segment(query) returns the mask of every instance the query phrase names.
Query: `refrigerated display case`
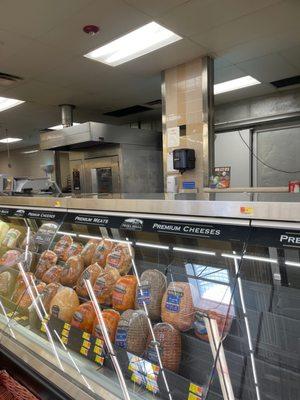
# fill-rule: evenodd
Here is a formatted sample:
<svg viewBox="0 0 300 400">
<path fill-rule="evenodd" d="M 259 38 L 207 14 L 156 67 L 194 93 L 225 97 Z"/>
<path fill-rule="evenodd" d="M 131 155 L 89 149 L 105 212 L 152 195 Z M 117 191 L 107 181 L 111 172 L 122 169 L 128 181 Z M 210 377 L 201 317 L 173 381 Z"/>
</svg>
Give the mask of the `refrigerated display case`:
<svg viewBox="0 0 300 400">
<path fill-rule="evenodd" d="M 62 398 L 91 399 L 153 399 L 180 400 L 219 399 L 296 400 L 300 392 L 299 338 L 300 234 L 300 205 L 296 203 L 254 203 L 165 200 L 135 200 L 84 198 L 4 198 L 0 199 L 0 352 L 28 372 L 35 373 Z"/>
</svg>

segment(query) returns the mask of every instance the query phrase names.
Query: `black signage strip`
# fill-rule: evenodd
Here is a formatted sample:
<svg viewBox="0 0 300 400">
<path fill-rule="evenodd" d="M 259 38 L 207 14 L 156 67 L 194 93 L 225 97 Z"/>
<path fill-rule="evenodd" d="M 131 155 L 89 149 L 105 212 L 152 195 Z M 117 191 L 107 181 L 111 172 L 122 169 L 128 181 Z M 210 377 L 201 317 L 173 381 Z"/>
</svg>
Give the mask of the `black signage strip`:
<svg viewBox="0 0 300 400">
<path fill-rule="evenodd" d="M 62 221 L 66 214 L 66 212 L 53 210 L 28 209 L 20 208 L 7 208 L 1 207 L 0 210 L 0 216 L 3 216 L 20 218 L 41 219 L 47 221 Z"/>
<path fill-rule="evenodd" d="M 287 230 L 274 228 L 269 228 L 253 227 L 251 231 L 250 244 L 258 244 L 262 246 L 274 247 L 281 248 L 295 248 L 300 249 L 300 231 L 292 231 L 288 229 Z"/>
</svg>

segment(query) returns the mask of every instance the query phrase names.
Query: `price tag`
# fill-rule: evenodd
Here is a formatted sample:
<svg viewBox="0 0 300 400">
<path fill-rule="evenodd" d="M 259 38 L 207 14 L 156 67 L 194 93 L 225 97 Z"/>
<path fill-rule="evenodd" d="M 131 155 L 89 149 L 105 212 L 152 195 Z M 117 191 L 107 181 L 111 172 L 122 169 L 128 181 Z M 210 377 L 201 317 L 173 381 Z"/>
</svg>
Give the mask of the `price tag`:
<svg viewBox="0 0 300 400">
<path fill-rule="evenodd" d="M 94 361 L 99 364 L 103 365 L 104 361 L 104 357 L 102 357 L 98 355 L 96 355 Z"/>
<path fill-rule="evenodd" d="M 82 347 L 84 347 L 88 349 L 90 349 L 91 345 L 91 343 L 89 341 L 85 340 L 84 340 L 82 344 Z"/>
<path fill-rule="evenodd" d="M 68 337 L 62 336 L 61 339 L 64 344 L 67 345 L 68 341 Z"/>
<path fill-rule="evenodd" d="M 203 398 L 201 397 L 200 397 L 192 393 L 189 393 L 188 400 L 200 400 Z"/>
<path fill-rule="evenodd" d="M 64 326 L 63 330 L 64 329 L 69 331 L 71 327 L 71 325 L 67 323 L 65 323 Z"/>
<path fill-rule="evenodd" d="M 91 336 L 89 333 L 85 332 L 82 334 L 82 338 L 88 340 L 90 340 Z"/>
<path fill-rule="evenodd" d="M 102 353 L 102 348 L 98 346 L 94 346 L 94 348 L 93 352 L 99 355 Z"/>
<path fill-rule="evenodd" d="M 67 337 L 69 336 L 69 330 L 63 329 L 61 335 Z"/>
<path fill-rule="evenodd" d="M 97 346 L 103 347 L 104 343 L 104 341 L 98 338 L 97 338 L 95 343 L 96 343 Z"/>
<path fill-rule="evenodd" d="M 202 387 L 191 382 L 189 388 L 189 392 L 188 400 L 201 400 L 203 395 L 204 391 L 203 387 Z"/>
<path fill-rule="evenodd" d="M 88 352 L 88 349 L 84 347 L 81 347 L 80 352 L 82 355 L 87 356 Z"/>
<path fill-rule="evenodd" d="M 42 320 L 41 325 L 40 331 L 44 333 L 46 333 L 46 326 L 48 322 L 50 317 L 48 315 Z"/>
</svg>

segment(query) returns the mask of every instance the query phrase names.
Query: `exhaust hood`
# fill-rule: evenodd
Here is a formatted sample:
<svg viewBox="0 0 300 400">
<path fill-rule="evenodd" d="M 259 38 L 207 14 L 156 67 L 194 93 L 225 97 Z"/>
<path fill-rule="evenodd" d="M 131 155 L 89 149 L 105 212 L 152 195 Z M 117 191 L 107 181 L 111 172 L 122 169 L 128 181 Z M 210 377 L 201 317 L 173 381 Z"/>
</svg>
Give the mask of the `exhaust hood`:
<svg viewBox="0 0 300 400">
<path fill-rule="evenodd" d="M 40 148 L 43 150 L 63 150 L 67 151 L 74 150 L 78 150 L 90 147 L 99 146 L 104 146 L 108 144 L 125 144 L 149 146 L 161 145 L 161 134 L 157 132 L 153 131 L 139 129 L 93 122 L 87 122 L 82 124 L 65 128 L 55 131 L 48 131 L 40 134 Z"/>
</svg>

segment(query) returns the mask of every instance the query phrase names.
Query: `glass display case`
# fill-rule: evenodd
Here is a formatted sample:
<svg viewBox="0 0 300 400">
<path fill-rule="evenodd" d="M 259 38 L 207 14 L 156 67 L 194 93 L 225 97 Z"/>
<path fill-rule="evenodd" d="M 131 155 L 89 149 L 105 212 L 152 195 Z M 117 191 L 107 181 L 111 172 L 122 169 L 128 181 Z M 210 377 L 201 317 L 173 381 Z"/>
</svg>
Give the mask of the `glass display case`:
<svg viewBox="0 0 300 400">
<path fill-rule="evenodd" d="M 52 385 L 59 388 L 69 398 L 92 399 L 150 399 L 183 400 L 217 399 L 296 400 L 300 392 L 299 338 L 300 234 L 300 204 L 256 203 L 184 201 L 14 198 L 0 198 L 0 350 L 22 360 L 23 367 L 37 371 Z"/>
</svg>

